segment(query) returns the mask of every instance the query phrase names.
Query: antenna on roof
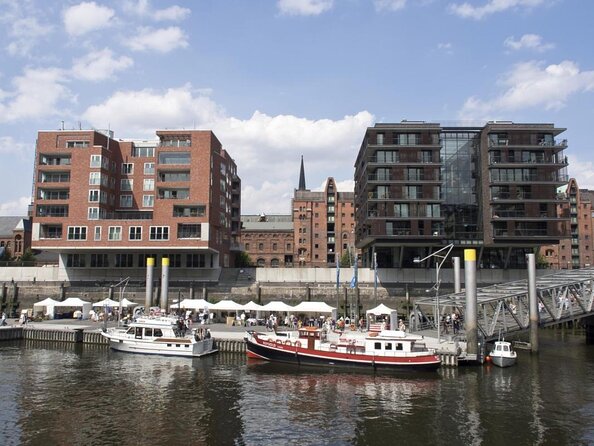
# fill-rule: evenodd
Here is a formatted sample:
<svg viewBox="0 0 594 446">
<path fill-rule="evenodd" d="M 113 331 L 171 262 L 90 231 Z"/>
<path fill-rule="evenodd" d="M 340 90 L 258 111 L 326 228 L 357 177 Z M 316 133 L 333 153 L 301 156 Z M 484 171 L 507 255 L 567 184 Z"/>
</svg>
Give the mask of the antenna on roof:
<svg viewBox="0 0 594 446">
<path fill-rule="evenodd" d="M 61 130 L 64 131 L 64 123 L 65 123 L 63 119 L 61 122 Z"/>
</svg>

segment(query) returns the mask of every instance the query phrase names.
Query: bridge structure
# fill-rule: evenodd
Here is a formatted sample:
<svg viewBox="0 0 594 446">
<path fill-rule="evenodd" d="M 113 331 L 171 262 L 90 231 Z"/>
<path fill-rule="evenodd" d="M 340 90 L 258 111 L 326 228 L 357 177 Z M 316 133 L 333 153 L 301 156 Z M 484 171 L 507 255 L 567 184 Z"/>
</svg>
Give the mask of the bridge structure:
<svg viewBox="0 0 594 446">
<path fill-rule="evenodd" d="M 539 320 L 538 327 L 544 327 L 594 316 L 594 267 L 571 270 L 565 270 L 535 278 Z M 528 279 L 479 288 L 476 290 L 478 331 L 486 342 L 495 340 L 501 335 L 530 330 Z M 445 319 L 445 315 L 457 312 L 461 318 L 460 328 L 463 334 L 464 314 L 466 310 L 466 292 L 462 292 L 417 299 L 414 304 L 413 315 L 417 314 L 418 320 L 411 324 L 413 331 L 436 330 L 436 320 Z"/>
</svg>

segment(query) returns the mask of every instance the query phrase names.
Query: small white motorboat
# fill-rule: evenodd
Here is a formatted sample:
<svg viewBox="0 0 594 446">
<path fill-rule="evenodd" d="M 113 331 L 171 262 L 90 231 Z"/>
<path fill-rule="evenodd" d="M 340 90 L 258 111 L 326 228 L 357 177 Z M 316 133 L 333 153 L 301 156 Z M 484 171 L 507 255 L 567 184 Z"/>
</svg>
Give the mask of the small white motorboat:
<svg viewBox="0 0 594 446">
<path fill-rule="evenodd" d="M 198 357 L 207 355 L 218 351 L 214 347 L 214 340 L 207 329 L 202 328 L 189 330 L 184 326 L 183 321 L 173 317 L 141 317 L 124 328 L 113 328 L 103 331 L 102 335 L 107 338 L 112 349 L 125 352 L 191 357 Z"/>
<path fill-rule="evenodd" d="M 512 348 L 511 343 L 502 339 L 495 342 L 494 346 L 489 355 L 491 362 L 495 365 L 499 367 L 507 367 L 511 366 L 515 364 L 517 359 L 517 354 Z"/>
</svg>

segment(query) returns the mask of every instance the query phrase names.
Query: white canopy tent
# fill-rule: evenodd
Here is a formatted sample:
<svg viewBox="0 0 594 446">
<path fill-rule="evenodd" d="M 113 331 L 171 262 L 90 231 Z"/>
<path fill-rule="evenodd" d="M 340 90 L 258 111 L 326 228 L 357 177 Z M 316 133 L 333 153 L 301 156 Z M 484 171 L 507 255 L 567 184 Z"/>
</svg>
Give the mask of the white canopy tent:
<svg viewBox="0 0 594 446">
<path fill-rule="evenodd" d="M 122 307 L 127 307 L 125 308 L 139 305 L 135 302 L 131 301 L 126 298 L 123 298 L 121 302 Z M 118 304 L 119 306 L 119 301 Z"/>
<path fill-rule="evenodd" d="M 294 311 L 294 307 L 291 306 L 281 301 L 272 301 L 262 307 L 260 311 L 275 312 L 290 312 Z"/>
<path fill-rule="evenodd" d="M 244 309 L 242 305 L 231 300 L 222 300 L 214 304 L 208 306 L 209 310 L 226 311 L 231 311 L 236 312 L 240 311 Z"/>
<path fill-rule="evenodd" d="M 171 308 L 194 309 L 202 309 L 210 307 L 210 303 L 203 299 L 185 299 L 180 302 L 172 305 L 171 304 Z"/>
<path fill-rule="evenodd" d="M 395 310 L 390 308 L 383 304 L 381 304 L 376 307 L 368 310 L 367 309 L 366 314 L 381 315 L 391 315 Z"/>
<path fill-rule="evenodd" d="M 34 304 L 33 306 L 34 312 L 39 311 L 44 311 L 42 310 L 38 310 L 38 308 L 46 308 L 45 315 L 46 315 L 51 319 L 53 319 L 54 315 L 54 309 L 55 305 L 59 302 L 51 298 L 47 298 L 43 300 Z"/>
<path fill-rule="evenodd" d="M 252 301 L 251 301 L 248 303 L 243 305 L 243 310 L 251 312 L 254 311 L 258 312 L 263 310 L 263 306 L 256 303 Z"/>
<path fill-rule="evenodd" d="M 324 302 L 316 302 L 304 301 L 293 307 L 293 311 L 297 313 L 301 312 L 304 313 L 332 313 L 336 308 L 332 307 Z"/>
<path fill-rule="evenodd" d="M 93 307 L 119 307 L 119 302 L 111 299 L 107 298 L 100 301 L 92 304 Z"/>
<path fill-rule="evenodd" d="M 90 309 L 92 308 L 92 303 L 83 300 L 75 297 L 71 297 L 61 302 L 57 302 L 53 307 L 65 307 L 82 308 L 82 318 L 87 320 Z"/>
</svg>

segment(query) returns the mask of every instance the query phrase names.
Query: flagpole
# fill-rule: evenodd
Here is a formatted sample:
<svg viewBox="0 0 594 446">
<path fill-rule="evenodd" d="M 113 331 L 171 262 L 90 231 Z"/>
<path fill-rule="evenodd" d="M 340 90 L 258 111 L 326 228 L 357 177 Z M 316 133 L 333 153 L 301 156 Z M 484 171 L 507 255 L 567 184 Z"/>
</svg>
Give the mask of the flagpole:
<svg viewBox="0 0 594 446">
<path fill-rule="evenodd" d="M 378 305 L 377 294 L 378 275 L 377 272 L 377 254 L 374 250 L 373 255 L 374 276 L 374 299 L 376 307 Z"/>
<path fill-rule="evenodd" d="M 336 312 L 336 319 L 338 319 L 339 309 L 339 303 L 340 293 L 339 295 L 340 287 L 340 263 L 338 257 L 336 259 L 336 297 L 337 301 Z"/>
</svg>

